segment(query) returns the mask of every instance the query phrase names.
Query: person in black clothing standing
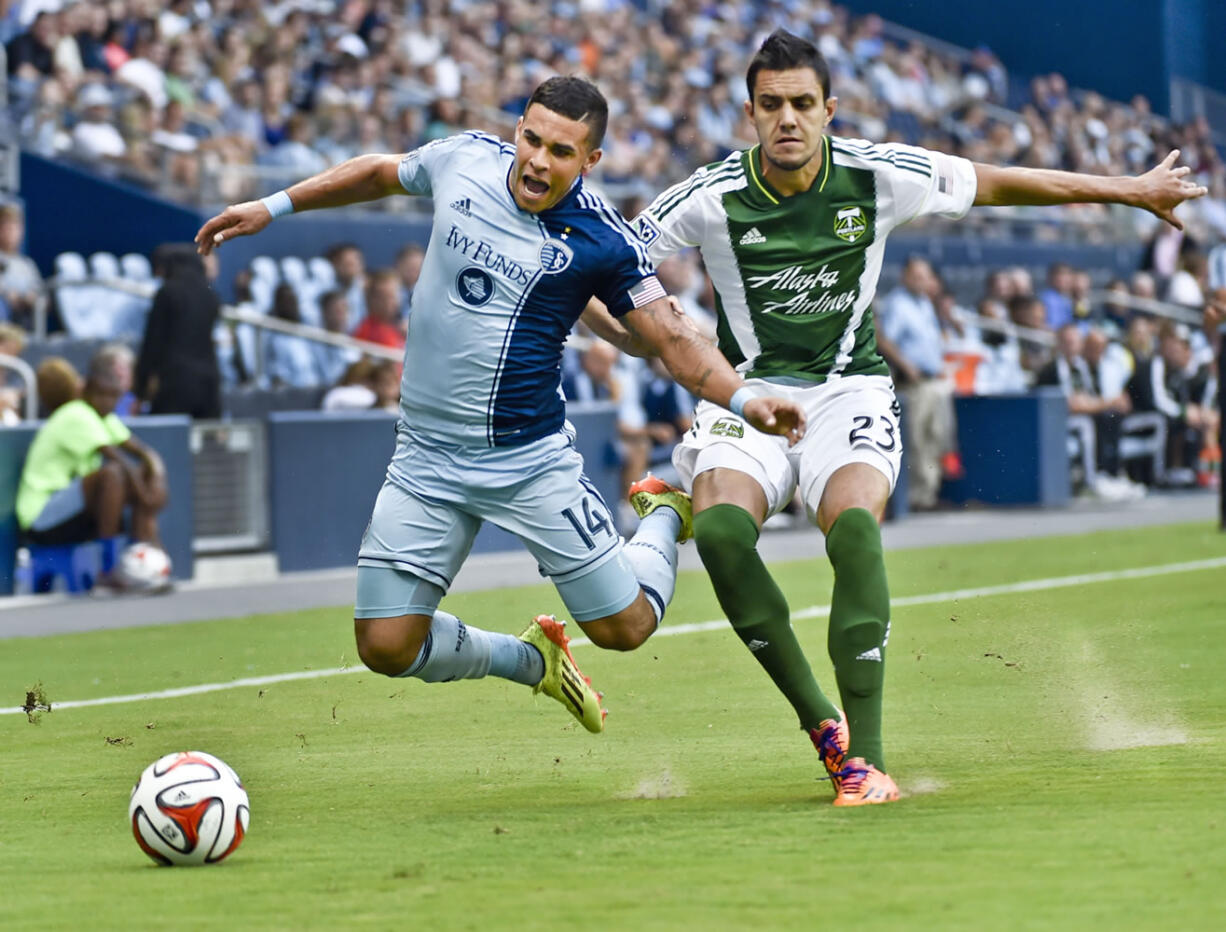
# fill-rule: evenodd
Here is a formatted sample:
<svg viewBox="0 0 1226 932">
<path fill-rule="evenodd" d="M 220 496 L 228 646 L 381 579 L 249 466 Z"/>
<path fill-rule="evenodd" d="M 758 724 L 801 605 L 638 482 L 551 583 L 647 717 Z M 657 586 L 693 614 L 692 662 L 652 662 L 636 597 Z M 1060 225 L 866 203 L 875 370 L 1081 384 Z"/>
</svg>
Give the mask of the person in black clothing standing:
<svg viewBox="0 0 1226 932">
<path fill-rule="evenodd" d="M 191 245 L 169 244 L 157 248 L 153 258 L 154 272 L 163 278 L 163 284 L 155 296 L 148 318 L 137 363 L 136 390 L 139 397 L 150 402 L 151 414 L 186 414 L 199 419 L 213 419 L 221 417 L 220 378 L 212 332 L 220 313 L 220 301 L 207 280 L 203 262 Z"/>
</svg>

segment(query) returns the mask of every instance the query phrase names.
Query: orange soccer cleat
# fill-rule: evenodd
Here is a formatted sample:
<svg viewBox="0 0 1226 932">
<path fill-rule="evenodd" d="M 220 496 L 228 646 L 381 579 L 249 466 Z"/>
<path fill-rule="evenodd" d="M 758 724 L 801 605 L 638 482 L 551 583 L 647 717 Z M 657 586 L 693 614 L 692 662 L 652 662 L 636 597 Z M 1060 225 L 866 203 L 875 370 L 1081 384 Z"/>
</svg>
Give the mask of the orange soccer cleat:
<svg viewBox="0 0 1226 932">
<path fill-rule="evenodd" d="M 845 761 L 844 765 L 837 775 L 838 793 L 832 804 L 836 806 L 857 806 L 892 802 L 898 800 L 900 795 L 897 786 L 892 778 L 861 758 L 852 758 Z"/>
<path fill-rule="evenodd" d="M 677 537 L 679 543 L 690 539 L 693 534 L 692 504 L 690 495 L 653 476 L 649 475 L 631 485 L 628 494 L 628 500 L 640 519 L 644 518 L 660 507 L 668 507 L 675 511 L 681 520 L 681 527 Z"/>
<path fill-rule="evenodd" d="M 808 734 L 831 781 L 837 794 L 840 789 L 840 773 L 843 767 L 849 743 L 849 733 L 845 717 L 840 710 L 840 718 L 823 720 L 817 727 L 809 730 Z"/>
</svg>

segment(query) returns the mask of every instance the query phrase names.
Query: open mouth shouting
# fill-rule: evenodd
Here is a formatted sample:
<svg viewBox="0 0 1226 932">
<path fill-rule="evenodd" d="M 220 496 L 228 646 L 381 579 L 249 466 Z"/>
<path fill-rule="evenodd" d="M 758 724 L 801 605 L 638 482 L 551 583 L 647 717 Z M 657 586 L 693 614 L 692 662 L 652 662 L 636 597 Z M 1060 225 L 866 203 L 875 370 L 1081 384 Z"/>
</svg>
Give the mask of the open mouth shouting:
<svg viewBox="0 0 1226 932">
<path fill-rule="evenodd" d="M 531 176 L 525 173 L 522 177 L 522 185 L 526 196 L 534 200 L 541 199 L 549 193 L 550 187 L 547 182 Z"/>
</svg>

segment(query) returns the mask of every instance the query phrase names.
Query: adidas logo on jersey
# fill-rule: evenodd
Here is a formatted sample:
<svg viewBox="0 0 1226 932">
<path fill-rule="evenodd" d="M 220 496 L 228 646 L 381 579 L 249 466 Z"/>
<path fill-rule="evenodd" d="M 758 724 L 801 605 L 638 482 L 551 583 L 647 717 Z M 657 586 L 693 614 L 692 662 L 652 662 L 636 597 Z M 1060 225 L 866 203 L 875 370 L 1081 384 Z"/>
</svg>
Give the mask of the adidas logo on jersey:
<svg viewBox="0 0 1226 932">
<path fill-rule="evenodd" d="M 876 647 L 858 654 L 856 659 L 860 660 L 882 662 L 883 659 L 880 648 Z"/>
<path fill-rule="evenodd" d="M 765 243 L 767 238 L 755 227 L 751 227 L 747 232 L 743 234 L 739 241 L 739 245 L 749 245 Z"/>
<path fill-rule="evenodd" d="M 462 198 L 451 203 L 450 207 L 465 217 L 471 217 L 471 202 L 470 198 Z"/>
</svg>

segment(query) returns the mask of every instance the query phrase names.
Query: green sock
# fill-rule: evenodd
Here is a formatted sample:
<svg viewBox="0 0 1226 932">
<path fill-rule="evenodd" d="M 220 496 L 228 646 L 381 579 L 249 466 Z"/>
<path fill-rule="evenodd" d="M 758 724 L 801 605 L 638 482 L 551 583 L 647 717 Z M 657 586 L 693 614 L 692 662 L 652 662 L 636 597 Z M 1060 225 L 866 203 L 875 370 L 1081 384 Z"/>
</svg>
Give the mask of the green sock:
<svg viewBox="0 0 1226 932">
<path fill-rule="evenodd" d="M 812 729 L 825 719 L 838 718 L 838 710 L 821 691 L 791 626 L 787 602 L 756 551 L 758 530 L 752 516 L 738 505 L 720 504 L 696 514 L 693 520 L 694 538 L 720 604 L 736 632 L 796 711 L 802 729 Z"/>
<path fill-rule="evenodd" d="M 828 647 L 844 707 L 850 735 L 849 757 L 861 757 L 885 771 L 881 734 L 885 649 L 889 631 L 889 599 L 879 526 L 871 513 L 859 507 L 841 513 L 827 533 L 826 547 L 835 575 L 828 633 Z"/>
</svg>

